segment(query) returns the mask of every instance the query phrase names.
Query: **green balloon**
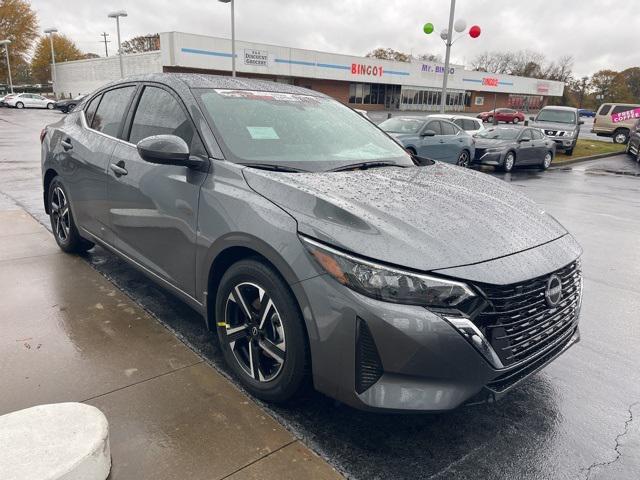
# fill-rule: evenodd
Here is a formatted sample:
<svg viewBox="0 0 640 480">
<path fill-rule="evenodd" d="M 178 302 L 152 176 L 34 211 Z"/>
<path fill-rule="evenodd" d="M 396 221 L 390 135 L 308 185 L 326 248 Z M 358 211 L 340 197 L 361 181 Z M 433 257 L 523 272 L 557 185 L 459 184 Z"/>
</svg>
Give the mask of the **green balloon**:
<svg viewBox="0 0 640 480">
<path fill-rule="evenodd" d="M 429 34 L 433 33 L 434 29 L 434 27 L 432 23 L 427 23 L 423 25 L 423 30 L 425 34 Z"/>
</svg>

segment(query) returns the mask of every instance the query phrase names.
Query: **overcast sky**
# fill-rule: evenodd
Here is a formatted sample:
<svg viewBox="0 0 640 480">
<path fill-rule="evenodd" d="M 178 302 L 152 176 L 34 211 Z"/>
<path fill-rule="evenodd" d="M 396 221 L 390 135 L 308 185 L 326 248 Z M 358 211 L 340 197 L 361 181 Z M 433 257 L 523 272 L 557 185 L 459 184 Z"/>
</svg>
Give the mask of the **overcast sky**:
<svg viewBox="0 0 640 480">
<path fill-rule="evenodd" d="M 637 1 L 597 0 L 457 0 L 456 18 L 464 18 L 469 25 L 478 23 L 484 32 L 476 41 L 466 36 L 453 46 L 453 61 L 468 64 L 477 54 L 487 50 L 507 50 L 530 49 L 544 53 L 549 59 L 569 54 L 575 58 L 574 73 L 580 76 L 605 68 L 619 70 L 640 64 L 640 49 L 636 49 L 638 21 Z M 388 47 L 415 54 L 423 52 L 444 54 L 444 45 L 437 34 L 447 24 L 449 4 L 448 0 L 236 0 L 236 35 L 238 39 L 347 54 L 362 55 L 377 47 Z M 230 35 L 229 5 L 212 0 L 32 0 L 32 6 L 38 13 L 41 28 L 54 26 L 73 39 L 83 51 L 104 55 L 104 45 L 100 43 L 100 33 L 105 31 L 111 35 L 110 53 L 115 51 L 115 21 L 107 18 L 107 12 L 125 8 L 130 15 L 121 22 L 122 40 L 138 35 L 172 30 L 226 37 Z M 428 20 L 435 25 L 437 32 L 428 37 L 422 33 L 422 25 Z"/>
</svg>

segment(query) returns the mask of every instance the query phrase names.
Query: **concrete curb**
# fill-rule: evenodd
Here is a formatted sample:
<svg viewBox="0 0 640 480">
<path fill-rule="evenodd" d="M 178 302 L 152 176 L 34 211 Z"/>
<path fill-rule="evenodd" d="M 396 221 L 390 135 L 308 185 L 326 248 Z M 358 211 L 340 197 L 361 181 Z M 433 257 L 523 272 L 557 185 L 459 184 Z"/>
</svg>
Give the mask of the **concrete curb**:
<svg viewBox="0 0 640 480">
<path fill-rule="evenodd" d="M 552 164 L 549 169 L 557 169 L 569 165 L 605 158 L 623 154 L 625 153 L 624 150 L 619 152 L 613 152 L 600 154 L 584 157 L 580 157 L 575 159 L 564 161 L 556 165 Z"/>
<path fill-rule="evenodd" d="M 107 420 L 102 412 L 93 406 L 79 403 L 60 403 L 58 404 L 40 405 L 0 416 L 0 470 L 3 480 L 105 480 L 109 474 L 111 466 L 110 450 Z"/>
</svg>

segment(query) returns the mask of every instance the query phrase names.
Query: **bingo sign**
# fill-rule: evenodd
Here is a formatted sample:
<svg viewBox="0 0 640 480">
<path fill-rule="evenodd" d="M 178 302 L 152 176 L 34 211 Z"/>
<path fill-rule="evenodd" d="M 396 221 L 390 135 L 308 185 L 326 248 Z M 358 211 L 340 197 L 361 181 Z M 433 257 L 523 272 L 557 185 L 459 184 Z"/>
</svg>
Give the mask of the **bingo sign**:
<svg viewBox="0 0 640 480">
<path fill-rule="evenodd" d="M 617 123 L 632 119 L 640 118 L 640 108 L 637 108 L 617 113 L 611 115 L 612 122 Z"/>
<path fill-rule="evenodd" d="M 248 49 L 244 49 L 244 64 L 247 65 L 253 66 L 268 67 L 268 59 L 269 55 L 268 51 L 264 50 Z"/>
</svg>

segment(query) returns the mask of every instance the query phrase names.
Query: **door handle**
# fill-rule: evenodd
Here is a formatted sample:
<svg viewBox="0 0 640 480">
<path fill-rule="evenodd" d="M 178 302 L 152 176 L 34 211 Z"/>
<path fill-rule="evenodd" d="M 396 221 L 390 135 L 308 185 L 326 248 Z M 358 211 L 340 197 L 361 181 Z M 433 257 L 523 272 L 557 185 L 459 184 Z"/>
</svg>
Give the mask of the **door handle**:
<svg viewBox="0 0 640 480">
<path fill-rule="evenodd" d="M 73 146 L 70 139 L 68 138 L 61 141 L 61 144 L 64 150 L 67 151 L 73 148 Z"/>
<path fill-rule="evenodd" d="M 114 173 L 117 177 L 123 176 L 128 174 L 128 172 L 124 166 L 125 165 L 123 161 L 120 161 L 116 164 L 110 164 L 110 168 Z"/>
</svg>

